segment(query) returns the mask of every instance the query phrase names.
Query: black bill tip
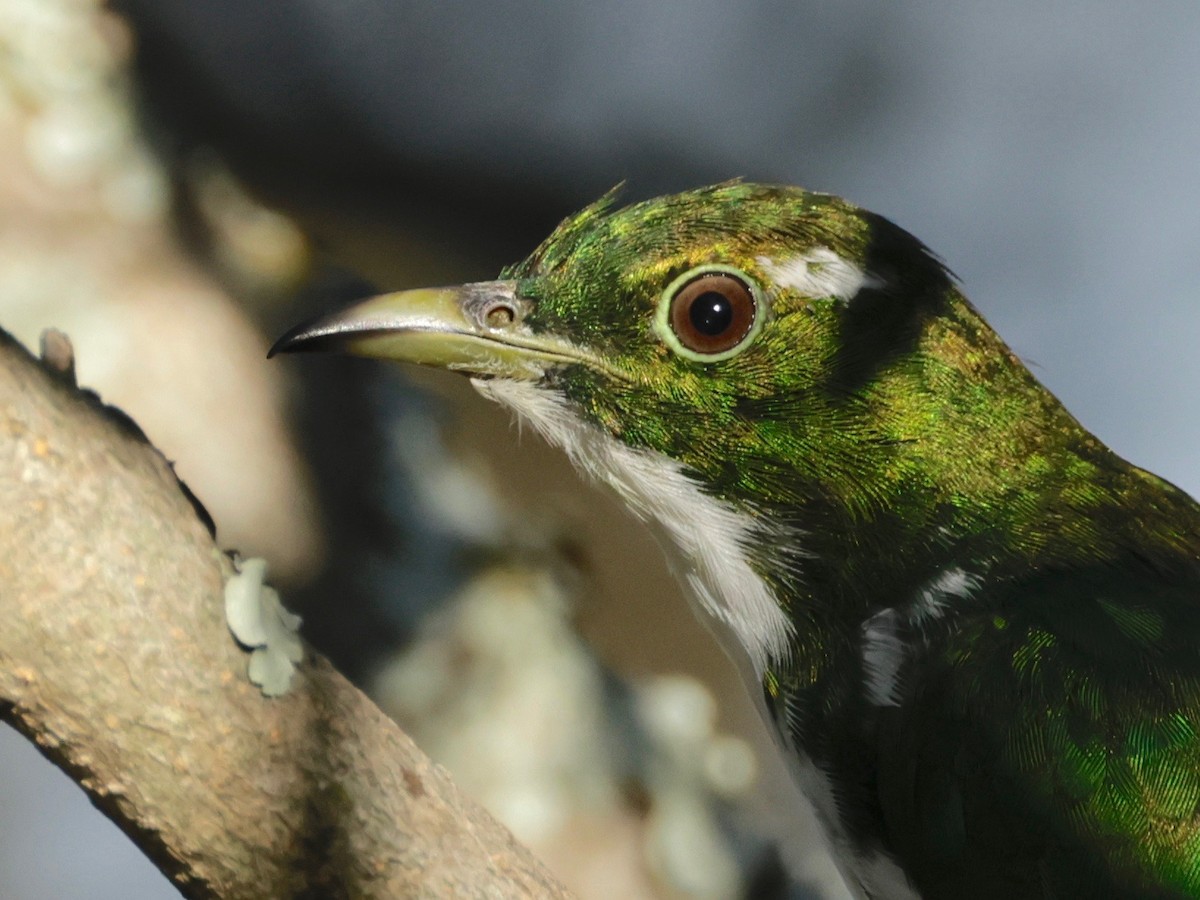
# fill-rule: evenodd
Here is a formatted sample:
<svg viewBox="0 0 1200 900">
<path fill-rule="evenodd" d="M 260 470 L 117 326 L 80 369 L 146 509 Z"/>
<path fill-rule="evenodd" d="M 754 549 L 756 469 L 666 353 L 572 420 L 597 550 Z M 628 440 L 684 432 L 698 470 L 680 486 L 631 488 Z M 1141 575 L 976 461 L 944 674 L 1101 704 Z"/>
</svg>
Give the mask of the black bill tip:
<svg viewBox="0 0 1200 900">
<path fill-rule="evenodd" d="M 330 316 L 325 314 L 303 322 L 290 329 L 277 339 L 266 354 L 269 359 L 280 353 L 313 352 L 336 349 L 344 342 L 348 329 L 343 325 L 339 325 L 330 321 Z"/>
</svg>

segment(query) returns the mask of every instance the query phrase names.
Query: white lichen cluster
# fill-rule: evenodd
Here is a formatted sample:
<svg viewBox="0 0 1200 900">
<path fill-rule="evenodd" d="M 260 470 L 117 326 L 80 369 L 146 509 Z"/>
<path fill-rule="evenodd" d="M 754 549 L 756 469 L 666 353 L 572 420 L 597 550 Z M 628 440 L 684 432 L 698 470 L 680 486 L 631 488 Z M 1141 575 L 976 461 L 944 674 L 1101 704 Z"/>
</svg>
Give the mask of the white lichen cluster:
<svg viewBox="0 0 1200 900">
<path fill-rule="evenodd" d="M 290 689 L 296 666 L 303 659 L 303 645 L 298 633 L 302 618 L 285 609 L 276 590 L 266 584 L 267 561 L 259 557 L 239 561 L 237 573 L 228 579 L 225 586 L 225 610 L 228 627 L 239 643 L 249 650 L 247 677 L 267 696 L 280 696 Z"/>
</svg>

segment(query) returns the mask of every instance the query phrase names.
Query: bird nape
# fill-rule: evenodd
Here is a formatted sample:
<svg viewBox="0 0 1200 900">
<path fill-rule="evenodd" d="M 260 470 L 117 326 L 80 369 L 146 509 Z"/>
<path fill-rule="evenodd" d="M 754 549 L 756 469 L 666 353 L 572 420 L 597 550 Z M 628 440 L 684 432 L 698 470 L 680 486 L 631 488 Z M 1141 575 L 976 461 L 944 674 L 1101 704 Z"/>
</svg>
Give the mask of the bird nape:
<svg viewBox="0 0 1200 900">
<path fill-rule="evenodd" d="M 709 620 L 774 719 L 799 782 L 807 786 L 850 891 L 863 897 L 998 898 L 1198 897 L 1200 886 L 1200 508 L 1184 491 L 1120 459 L 1085 429 L 1038 383 L 961 294 L 953 278 L 918 240 L 888 221 L 837 198 L 793 188 L 733 182 L 616 208 L 609 196 L 563 222 L 532 255 L 493 282 L 386 294 L 289 332 L 274 350 L 332 349 L 442 367 L 466 374 L 481 394 L 510 408 L 669 538 L 697 614 Z"/>
</svg>

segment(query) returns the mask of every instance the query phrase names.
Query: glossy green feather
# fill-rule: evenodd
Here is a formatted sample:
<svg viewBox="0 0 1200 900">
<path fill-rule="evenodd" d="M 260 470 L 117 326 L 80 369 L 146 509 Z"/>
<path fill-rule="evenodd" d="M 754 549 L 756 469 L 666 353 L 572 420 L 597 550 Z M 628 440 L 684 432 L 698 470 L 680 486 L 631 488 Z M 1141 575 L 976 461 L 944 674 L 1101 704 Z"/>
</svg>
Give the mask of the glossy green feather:
<svg viewBox="0 0 1200 900">
<path fill-rule="evenodd" d="M 619 383 L 585 370 L 563 370 L 554 381 L 587 417 L 631 445 L 653 449 L 684 462 L 716 496 L 799 529 L 806 558 L 798 572 L 763 571 L 798 626 L 792 667 L 768 673 L 767 686 L 794 741 L 833 775 L 846 804 L 851 840 L 891 850 L 925 897 L 1200 896 L 1200 519 L 1195 502 L 1175 488 L 1119 459 L 1075 421 L 999 340 L 920 244 L 885 221 L 834 198 L 788 189 L 734 183 L 609 212 L 602 204 L 569 221 L 512 275 L 537 306 L 532 325 L 585 344 L 634 377 Z M 733 359 L 705 366 L 674 356 L 649 335 L 646 323 L 663 284 L 695 265 L 726 262 L 761 280 L 771 297 L 771 317 L 755 344 Z M 879 610 L 902 602 L 949 565 L 979 574 L 981 587 L 940 620 L 905 635 L 915 649 L 902 672 L 903 702 L 875 709 L 863 701 L 858 643 L 862 621 Z M 802 296 L 774 286 L 760 258 L 788 258 L 821 245 L 879 277 L 885 288 L 847 300 Z"/>
<path fill-rule="evenodd" d="M 509 332 L 454 313 L 452 364 L 488 378 L 486 341 L 575 347 L 560 364 L 538 363 L 539 386 L 565 398 L 573 415 L 632 449 L 677 461 L 701 490 L 754 525 L 761 539 L 740 549 L 795 628 L 790 653 L 767 668 L 761 688 L 790 748 L 826 775 L 839 805 L 829 824 L 851 884 L 862 872 L 857 860 L 885 854 L 924 898 L 1200 897 L 1200 507 L 1179 489 L 1117 457 L 1064 410 L 989 328 L 938 261 L 912 235 L 842 200 L 797 189 L 734 182 L 616 209 L 610 196 L 567 221 L 500 285 L 465 293 L 467 306 L 495 289 L 513 305 Z M 744 350 L 718 362 L 698 362 L 675 352 L 653 329 L 664 288 L 696 266 L 731 266 L 756 283 L 764 299 L 762 327 Z M 796 287 L 823 282 L 781 277 L 797 259 L 810 259 L 809 276 L 837 264 L 864 276 L 846 297 Z M 285 337 L 286 347 L 344 330 L 380 330 L 375 313 Z M 440 357 L 424 349 L 388 351 L 423 363 Z M 505 377 L 525 377 L 506 344 Z M 424 312 L 395 328 L 426 329 Z M 425 292 L 421 309 L 447 296 Z M 863 895 L 891 896 L 864 883 Z"/>
</svg>

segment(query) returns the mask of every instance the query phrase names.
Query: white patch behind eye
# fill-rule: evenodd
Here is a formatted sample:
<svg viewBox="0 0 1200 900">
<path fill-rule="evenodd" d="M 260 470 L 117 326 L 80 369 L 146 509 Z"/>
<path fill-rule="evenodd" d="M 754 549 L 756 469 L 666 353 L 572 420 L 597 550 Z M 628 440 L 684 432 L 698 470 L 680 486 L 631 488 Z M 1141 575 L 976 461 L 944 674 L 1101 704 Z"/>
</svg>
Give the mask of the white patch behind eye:
<svg viewBox="0 0 1200 900">
<path fill-rule="evenodd" d="M 790 288 L 807 297 L 816 298 L 832 297 L 847 302 L 865 287 L 877 288 L 882 286 L 882 282 L 828 248 L 819 246 L 808 251 L 782 260 L 776 260 L 763 256 L 757 257 L 757 261 L 779 287 Z"/>
<path fill-rule="evenodd" d="M 514 410 L 521 419 L 531 424 L 547 441 L 563 449 L 574 464 L 589 476 L 610 485 L 637 516 L 661 527 L 684 558 L 680 573 L 698 607 L 735 636 L 734 648 L 744 648 L 759 682 L 770 662 L 786 662 L 793 628 L 767 585 L 748 563 L 745 549 L 753 543 L 779 536 L 765 533 L 762 523 L 704 492 L 697 481 L 685 474 L 680 463 L 657 452 L 629 447 L 600 428 L 582 419 L 562 393 L 533 383 L 507 379 L 472 379 L 472 384 L 484 396 Z"/>
</svg>

